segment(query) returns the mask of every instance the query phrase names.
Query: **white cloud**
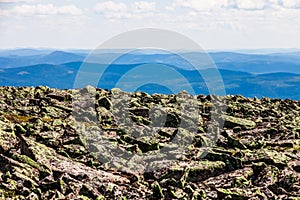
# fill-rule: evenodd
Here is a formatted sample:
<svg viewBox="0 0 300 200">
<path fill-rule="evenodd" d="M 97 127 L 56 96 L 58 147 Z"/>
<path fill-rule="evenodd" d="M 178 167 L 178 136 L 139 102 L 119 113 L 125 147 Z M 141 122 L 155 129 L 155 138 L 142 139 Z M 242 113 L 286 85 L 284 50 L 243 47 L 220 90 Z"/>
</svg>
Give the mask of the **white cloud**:
<svg viewBox="0 0 300 200">
<path fill-rule="evenodd" d="M 9 14 L 10 13 L 6 10 L 4 10 L 0 9 L 0 16 L 8 16 Z"/>
<path fill-rule="evenodd" d="M 268 0 L 266 1 L 272 4 L 279 5 L 280 5 L 282 1 L 280 0 Z"/>
<path fill-rule="evenodd" d="M 38 0 L 0 0 L 0 3 L 16 3 L 23 2 L 27 2 L 32 3 L 30 2 L 35 2 Z"/>
<path fill-rule="evenodd" d="M 300 7 L 300 0 L 235 0 L 236 2 L 237 8 L 247 10 L 263 10 L 269 8 L 279 7 L 280 8 L 299 9 Z"/>
<path fill-rule="evenodd" d="M 98 13 L 102 14 L 105 17 L 111 20 L 122 19 L 131 19 L 136 18 L 134 19 L 142 18 L 148 16 L 150 16 L 152 12 L 154 12 L 156 8 L 156 6 L 155 2 L 137 1 L 130 4 L 129 5 L 124 3 L 119 2 L 119 3 L 111 1 L 107 1 L 105 2 L 97 3 L 94 10 Z"/>
<path fill-rule="evenodd" d="M 56 6 L 52 4 L 45 4 L 29 5 L 23 4 L 25 5 L 16 6 L 10 10 L 8 10 L 6 11 L 10 14 L 23 15 L 79 15 L 83 14 L 82 10 L 73 5 L 57 6 Z"/>
<path fill-rule="evenodd" d="M 300 0 L 208 0 L 174 0 L 174 2 L 170 5 L 165 8 L 168 10 L 174 10 L 180 8 L 187 8 L 192 9 L 198 11 L 210 11 L 220 9 L 233 9 L 250 11 L 261 10 L 272 9 L 281 7 L 282 8 L 296 9 L 300 8 Z"/>
<path fill-rule="evenodd" d="M 119 0 L 108 0 L 96 1 L 93 5 L 83 3 L 74 5 L 62 6 L 62 4 L 72 4 L 72 0 L 65 0 L 59 4 L 52 1 L 31 0 L 0 0 L 0 2 L 17 2 L 0 7 L 0 25 L 1 33 L 0 41 L 2 47 L 25 46 L 59 46 L 67 48 L 74 47 L 93 47 L 95 41 L 104 40 L 122 31 L 146 27 L 163 28 L 178 31 L 191 37 L 209 48 L 265 47 L 299 47 L 300 17 L 299 0 L 176 0 L 169 1 L 163 3 L 153 0 L 135 0 L 131 1 Z M 80 39 L 83 35 L 89 35 L 84 40 Z M 39 3 L 20 3 L 34 1 Z M 108 24 L 109 20 L 117 22 Z M 69 35 L 65 39 L 61 35 Z M 105 31 L 99 28 L 105 26 Z M 87 13 L 88 16 L 84 15 L 79 13 Z M 23 26 L 22 30 L 18 27 Z M 46 35 L 49 39 L 45 40 Z M 43 4 L 39 2 L 48 2 Z"/>
<path fill-rule="evenodd" d="M 156 3 L 154 2 L 138 1 L 139 2 L 134 2 L 133 4 L 134 12 L 140 13 L 145 12 L 152 12 L 156 10 Z"/>
<path fill-rule="evenodd" d="M 103 16 L 105 17 L 112 20 L 119 19 L 127 19 L 131 17 L 131 16 L 127 11 L 128 8 L 126 4 L 122 3 L 116 3 L 112 1 L 107 1 L 105 2 L 97 3 L 94 10 L 98 13 L 105 15 Z"/>
<path fill-rule="evenodd" d="M 264 0 L 236 0 L 237 7 L 238 9 L 251 10 L 262 10 L 267 7 L 267 2 Z"/>
<path fill-rule="evenodd" d="M 299 9 L 300 7 L 300 0 L 283 0 L 282 3 L 284 7 L 288 8 L 292 8 Z"/>
<path fill-rule="evenodd" d="M 227 2 L 226 0 L 188 0 L 175 0 L 173 4 L 172 5 L 167 7 L 168 10 L 173 10 L 177 8 L 188 8 L 200 11 L 205 11 L 213 9 L 220 8 L 224 5 L 223 4 Z"/>
<path fill-rule="evenodd" d="M 124 3 L 116 3 L 112 1 L 105 1 L 107 2 L 97 3 L 95 7 L 95 11 L 102 13 L 113 12 L 122 12 L 127 11 L 127 5 Z"/>
<path fill-rule="evenodd" d="M 237 2 L 236 1 L 238 0 L 224 0 L 222 6 L 222 8 L 237 8 Z"/>
</svg>

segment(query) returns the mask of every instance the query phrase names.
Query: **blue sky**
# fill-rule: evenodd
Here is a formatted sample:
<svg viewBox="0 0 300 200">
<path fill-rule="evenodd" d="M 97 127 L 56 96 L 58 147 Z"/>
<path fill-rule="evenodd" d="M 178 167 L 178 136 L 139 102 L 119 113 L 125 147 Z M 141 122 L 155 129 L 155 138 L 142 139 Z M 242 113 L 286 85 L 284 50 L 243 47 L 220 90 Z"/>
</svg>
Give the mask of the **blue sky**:
<svg viewBox="0 0 300 200">
<path fill-rule="evenodd" d="M 179 32 L 189 37 L 198 43 L 205 49 L 247 49 L 270 48 L 300 48 L 300 0 L 166 0 L 162 1 L 154 0 L 133 1 L 125 0 L 108 1 L 88 0 L 0 0 L 0 49 L 6 48 L 29 47 L 57 48 L 61 49 L 72 48 L 85 48 L 92 49 L 114 36 L 127 31 L 142 28 L 163 28 Z"/>
</svg>

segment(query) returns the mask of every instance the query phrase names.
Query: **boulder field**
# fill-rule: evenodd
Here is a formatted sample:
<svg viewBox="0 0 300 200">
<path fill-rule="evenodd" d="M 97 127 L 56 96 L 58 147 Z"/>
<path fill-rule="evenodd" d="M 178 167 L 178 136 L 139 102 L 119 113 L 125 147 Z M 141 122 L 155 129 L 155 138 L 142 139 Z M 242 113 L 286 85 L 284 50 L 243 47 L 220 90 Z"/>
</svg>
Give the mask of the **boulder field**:
<svg viewBox="0 0 300 200">
<path fill-rule="evenodd" d="M 237 95 L 229 95 L 222 97 L 211 95 L 203 95 L 193 96 L 183 92 L 177 95 L 149 94 L 141 92 L 129 93 L 117 89 L 107 90 L 89 87 L 79 90 L 61 90 L 40 86 L 38 87 L 0 87 L 0 199 L 173 199 L 267 199 L 300 199 L 300 101 L 264 98 L 247 98 Z"/>
</svg>

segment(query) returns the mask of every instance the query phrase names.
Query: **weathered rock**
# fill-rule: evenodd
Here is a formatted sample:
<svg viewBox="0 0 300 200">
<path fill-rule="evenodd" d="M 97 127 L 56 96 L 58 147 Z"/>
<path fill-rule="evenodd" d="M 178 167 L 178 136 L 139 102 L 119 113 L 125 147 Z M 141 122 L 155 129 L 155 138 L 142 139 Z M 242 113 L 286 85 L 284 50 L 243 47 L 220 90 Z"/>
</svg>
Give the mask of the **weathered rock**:
<svg viewBox="0 0 300 200">
<path fill-rule="evenodd" d="M 106 97 L 100 97 L 100 99 L 98 101 L 98 105 L 103 107 L 107 109 L 108 110 L 110 110 L 112 106 L 112 105 L 111 101 Z"/>
<path fill-rule="evenodd" d="M 0 153 L 3 153 L 13 148 L 17 145 L 18 141 L 18 140 L 15 134 L 11 125 L 7 124 L 4 123 L 0 121 Z"/>
<path fill-rule="evenodd" d="M 16 88 L 12 87 L 0 87 L 0 199 L 297 199 L 300 195 L 300 138 L 299 134 L 300 120 L 300 102 L 296 101 L 264 98 L 246 98 L 238 95 L 222 97 L 200 95 L 196 98 L 184 92 L 177 95 L 148 94 L 143 92 L 131 93 L 122 92 L 120 89 L 104 90 L 88 86 L 81 90 L 59 90 L 41 86 L 35 88 L 31 87 Z M 219 108 L 228 107 L 226 111 Z M 126 156 L 133 159 L 126 160 Z M 224 127 L 221 120 L 225 121 Z"/>
<path fill-rule="evenodd" d="M 252 121 L 244 119 L 231 116 L 225 116 L 225 124 L 224 126 L 228 128 L 231 128 L 240 127 L 244 129 L 254 129 L 256 127 L 256 123 Z"/>
</svg>

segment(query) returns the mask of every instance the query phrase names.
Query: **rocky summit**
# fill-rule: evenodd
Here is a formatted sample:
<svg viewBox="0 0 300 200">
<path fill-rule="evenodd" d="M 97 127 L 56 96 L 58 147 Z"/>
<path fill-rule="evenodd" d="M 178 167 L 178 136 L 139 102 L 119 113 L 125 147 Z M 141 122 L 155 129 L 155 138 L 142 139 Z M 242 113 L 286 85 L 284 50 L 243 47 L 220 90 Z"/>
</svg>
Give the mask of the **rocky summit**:
<svg viewBox="0 0 300 200">
<path fill-rule="evenodd" d="M 242 96 L 230 96 L 220 97 L 212 95 L 204 95 L 192 96 L 184 92 L 177 95 L 148 94 L 143 92 L 127 93 L 118 89 L 106 90 L 90 87 L 79 90 L 61 90 L 41 86 L 37 87 L 0 87 L 0 199 L 196 199 L 300 199 L 300 101 L 264 98 L 246 98 Z"/>
</svg>

